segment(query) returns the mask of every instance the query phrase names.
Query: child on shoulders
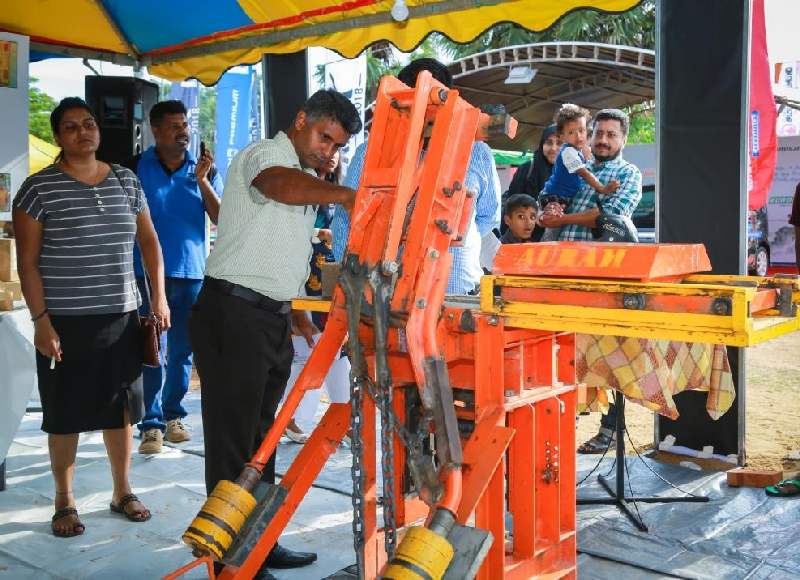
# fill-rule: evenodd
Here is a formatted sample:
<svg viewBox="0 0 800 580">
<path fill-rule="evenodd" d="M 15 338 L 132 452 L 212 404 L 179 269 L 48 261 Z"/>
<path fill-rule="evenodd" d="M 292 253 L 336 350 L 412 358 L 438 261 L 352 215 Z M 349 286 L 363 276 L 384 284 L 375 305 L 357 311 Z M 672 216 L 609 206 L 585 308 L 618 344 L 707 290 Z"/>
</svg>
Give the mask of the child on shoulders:
<svg viewBox="0 0 800 580">
<path fill-rule="evenodd" d="M 576 105 L 567 103 L 561 106 L 555 116 L 556 129 L 563 144 L 556 159 L 552 173 L 539 196 L 539 206 L 545 210 L 550 203 L 558 203 L 565 212 L 580 189 L 586 183 L 600 194 L 611 194 L 619 188 L 619 181 L 613 180 L 604 185 L 588 169 L 586 159 L 590 154 L 587 144 L 587 124 L 591 117 L 589 111 Z M 557 241 L 560 232 L 560 228 L 547 228 L 541 241 Z"/>
</svg>

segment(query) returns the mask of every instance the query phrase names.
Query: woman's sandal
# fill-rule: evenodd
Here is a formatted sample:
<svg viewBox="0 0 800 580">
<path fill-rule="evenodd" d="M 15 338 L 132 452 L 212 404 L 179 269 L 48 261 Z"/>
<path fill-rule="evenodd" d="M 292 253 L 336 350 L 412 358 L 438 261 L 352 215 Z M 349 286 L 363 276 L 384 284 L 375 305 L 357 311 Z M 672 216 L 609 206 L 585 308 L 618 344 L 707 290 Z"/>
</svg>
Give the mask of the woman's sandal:
<svg viewBox="0 0 800 580">
<path fill-rule="evenodd" d="M 151 513 L 147 508 L 137 511 L 129 512 L 125 509 L 128 504 L 135 501 L 141 502 L 137 496 L 131 493 L 122 497 L 116 505 L 112 501 L 110 504 L 110 509 L 112 512 L 124 515 L 129 521 L 139 523 L 147 521 L 151 518 Z"/>
<path fill-rule="evenodd" d="M 777 497 L 788 497 L 800 495 L 800 479 L 786 479 L 774 485 L 765 487 L 765 493 L 770 496 Z"/>
<path fill-rule="evenodd" d="M 75 507 L 69 506 L 57 510 L 53 516 L 51 522 L 51 529 L 54 536 L 64 538 L 68 538 L 84 534 L 85 528 L 78 516 L 78 512 Z M 77 523 L 73 525 L 71 531 L 62 531 L 56 528 L 55 523 L 59 520 L 72 515 L 76 516 L 78 519 Z"/>
</svg>

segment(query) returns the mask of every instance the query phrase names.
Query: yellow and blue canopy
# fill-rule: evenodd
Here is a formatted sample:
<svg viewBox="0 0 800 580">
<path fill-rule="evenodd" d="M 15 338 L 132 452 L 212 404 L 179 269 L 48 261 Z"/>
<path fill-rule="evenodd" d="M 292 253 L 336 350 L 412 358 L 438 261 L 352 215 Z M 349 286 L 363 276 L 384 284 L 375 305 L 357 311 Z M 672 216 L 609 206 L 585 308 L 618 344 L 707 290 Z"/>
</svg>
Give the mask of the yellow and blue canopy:
<svg viewBox="0 0 800 580">
<path fill-rule="evenodd" d="M 237 64 L 257 62 L 263 53 L 290 53 L 312 46 L 326 47 L 351 58 L 376 41 L 387 40 L 403 51 L 411 51 L 431 32 L 438 31 L 458 42 L 468 42 L 498 22 L 514 22 L 530 30 L 544 30 L 570 11 L 585 8 L 620 13 L 638 4 L 640 0 L 405 0 L 409 13 L 408 20 L 396 22 L 390 14 L 396 0 L 3 0 L 0 12 L 0 30 L 31 36 L 33 59 L 55 53 L 146 65 L 152 74 L 171 80 L 196 78 L 206 84 L 213 84 L 226 69 Z"/>
</svg>

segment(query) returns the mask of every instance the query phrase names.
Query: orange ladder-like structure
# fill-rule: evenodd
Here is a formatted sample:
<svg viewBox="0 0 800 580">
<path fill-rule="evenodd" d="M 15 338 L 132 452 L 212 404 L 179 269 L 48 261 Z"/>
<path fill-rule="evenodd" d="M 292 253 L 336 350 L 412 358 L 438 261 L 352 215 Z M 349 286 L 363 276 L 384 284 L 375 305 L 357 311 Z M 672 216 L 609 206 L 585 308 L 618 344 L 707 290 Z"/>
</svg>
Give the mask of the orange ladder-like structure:
<svg viewBox="0 0 800 580">
<path fill-rule="evenodd" d="M 388 76 L 381 83 L 360 186 L 356 196 L 348 248 L 325 330 L 262 444 L 237 481 L 213 494 L 184 537 L 201 557 L 168 577 L 176 577 L 195 566 L 218 560 L 225 565 L 218 578 L 253 578 L 331 454 L 352 425 L 358 464 L 355 475 L 357 558 L 362 578 L 482 578 L 575 577 L 576 563 L 575 443 L 575 344 L 571 333 L 505 327 L 502 317 L 479 311 L 477 298 L 444 299 L 452 259 L 448 250 L 465 238 L 475 195 L 465 182 L 472 146 L 500 124 L 506 132 L 514 132 L 514 120 L 487 116 L 422 72 L 414 90 Z M 345 342 L 351 359 L 353 404 L 332 404 L 279 484 L 259 492 L 259 476 L 306 391 L 319 388 Z M 383 500 L 378 500 L 378 444 L 382 449 Z M 382 437 L 376 433 L 378 415 L 383 426 Z"/>
</svg>

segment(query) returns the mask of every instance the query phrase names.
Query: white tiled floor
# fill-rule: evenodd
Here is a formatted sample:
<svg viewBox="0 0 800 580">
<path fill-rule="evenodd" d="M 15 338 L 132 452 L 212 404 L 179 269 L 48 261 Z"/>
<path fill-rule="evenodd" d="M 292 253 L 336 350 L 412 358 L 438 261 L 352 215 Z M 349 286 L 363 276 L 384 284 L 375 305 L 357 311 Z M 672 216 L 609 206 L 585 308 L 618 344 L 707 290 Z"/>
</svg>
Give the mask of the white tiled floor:
<svg viewBox="0 0 800 580">
<path fill-rule="evenodd" d="M 7 458 L 7 490 L 0 493 L 0 577 L 12 579 L 43 578 L 141 579 L 158 578 L 190 561 L 193 556 L 179 538 L 205 500 L 202 457 L 170 447 L 157 456 L 140 456 L 134 452 L 131 465 L 131 480 L 134 490 L 154 514 L 151 520 L 142 524 L 132 523 L 109 511 L 111 478 L 101 433 L 81 435 L 74 486 L 78 508 L 86 528 L 84 536 L 68 539 L 55 538 L 49 531 L 54 491 L 49 468 L 46 435 L 39 430 L 41 418 L 37 413 L 25 417 Z M 313 487 L 282 536 L 282 544 L 294 549 L 317 552 L 320 558 L 315 564 L 302 569 L 273 572 L 280 579 L 318 580 L 354 562 L 351 528 L 352 508 L 349 496 Z M 193 448 L 202 442 L 202 431 L 195 427 Z M 203 578 L 204 574 L 194 571 L 185 578 Z"/>
</svg>

